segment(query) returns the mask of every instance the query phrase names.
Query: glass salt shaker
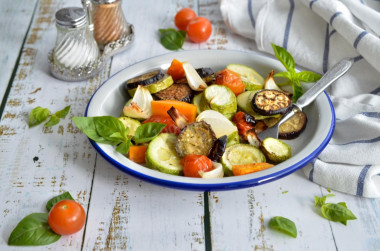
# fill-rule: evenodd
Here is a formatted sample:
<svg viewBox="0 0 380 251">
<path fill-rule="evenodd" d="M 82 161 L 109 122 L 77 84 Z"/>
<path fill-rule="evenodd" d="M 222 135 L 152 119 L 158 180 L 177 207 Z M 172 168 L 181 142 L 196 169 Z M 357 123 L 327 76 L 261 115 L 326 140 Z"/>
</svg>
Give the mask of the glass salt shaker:
<svg viewBox="0 0 380 251">
<path fill-rule="evenodd" d="M 100 69 L 102 65 L 99 49 L 93 36 L 88 27 L 88 23 L 86 14 L 83 8 L 74 7 L 62 8 L 56 12 L 56 20 L 57 36 L 55 46 L 49 57 L 50 61 L 50 68 L 53 75 L 58 78 L 69 81 L 77 81 L 89 78 L 97 73 Z"/>
</svg>

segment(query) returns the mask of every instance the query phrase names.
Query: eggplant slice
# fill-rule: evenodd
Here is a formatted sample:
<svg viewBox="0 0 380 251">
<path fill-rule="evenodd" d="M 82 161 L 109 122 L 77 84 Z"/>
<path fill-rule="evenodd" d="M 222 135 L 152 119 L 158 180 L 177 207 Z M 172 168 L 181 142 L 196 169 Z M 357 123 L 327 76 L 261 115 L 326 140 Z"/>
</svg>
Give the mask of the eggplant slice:
<svg viewBox="0 0 380 251">
<path fill-rule="evenodd" d="M 158 81 L 163 78 L 165 74 L 162 70 L 158 69 L 138 76 L 130 79 L 125 82 L 125 89 L 128 90 L 134 89 L 138 87 L 138 85 L 146 86 Z"/>
<path fill-rule="evenodd" d="M 225 135 L 216 140 L 208 156 L 212 161 L 219 162 L 225 151 L 227 143 L 227 136 Z"/>
<path fill-rule="evenodd" d="M 160 100 L 176 100 L 185 102 L 190 103 L 193 96 L 193 92 L 190 87 L 186 84 L 179 84 L 175 83 L 167 88 L 154 94 L 155 97 Z"/>
<path fill-rule="evenodd" d="M 177 141 L 175 147 L 177 153 L 180 158 L 182 158 L 190 154 L 204 155 L 208 156 L 213 146 L 216 139 L 215 134 L 212 129 L 210 125 L 203 121 L 195 122 L 190 124 L 183 128 L 178 136 Z"/>
<path fill-rule="evenodd" d="M 278 138 L 283 139 L 293 139 L 297 137 L 303 132 L 306 127 L 307 121 L 307 117 L 305 113 L 303 112 L 298 112 L 289 119 L 282 124 L 280 125 Z"/>
<path fill-rule="evenodd" d="M 292 100 L 283 92 L 277 90 L 271 89 L 265 89 L 257 92 L 254 96 L 251 102 L 252 109 L 258 113 L 262 115 L 267 116 L 286 113 L 292 104 Z"/>
<path fill-rule="evenodd" d="M 195 70 L 205 83 L 209 85 L 211 82 L 215 81 L 215 75 L 214 71 L 210 68 L 199 68 Z M 188 83 L 186 77 L 184 77 L 175 81 L 175 83 L 182 84 L 186 84 Z"/>
</svg>

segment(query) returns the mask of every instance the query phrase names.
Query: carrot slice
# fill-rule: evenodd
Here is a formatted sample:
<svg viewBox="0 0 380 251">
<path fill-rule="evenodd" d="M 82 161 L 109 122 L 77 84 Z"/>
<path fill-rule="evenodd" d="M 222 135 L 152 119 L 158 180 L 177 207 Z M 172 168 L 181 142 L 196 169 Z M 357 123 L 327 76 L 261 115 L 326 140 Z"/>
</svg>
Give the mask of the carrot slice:
<svg viewBox="0 0 380 251">
<path fill-rule="evenodd" d="M 131 145 L 129 149 L 129 159 L 137 163 L 145 163 L 145 154 L 148 146 L 146 145 Z"/>
<path fill-rule="evenodd" d="M 175 108 L 182 114 L 186 117 L 189 123 L 190 123 L 194 122 L 197 114 L 197 106 L 195 105 L 180 101 L 172 100 L 152 100 L 151 103 L 152 111 L 152 115 L 158 115 L 169 116 L 167 112 L 172 106 Z"/>
<path fill-rule="evenodd" d="M 168 74 L 171 75 L 174 81 L 179 79 L 185 76 L 185 72 L 183 68 L 182 62 L 179 61 L 175 59 L 173 59 L 170 66 L 167 71 Z"/>
<path fill-rule="evenodd" d="M 233 175 L 236 176 L 243 175 L 260 171 L 273 167 L 274 165 L 267 163 L 248 163 L 250 164 L 233 165 L 232 168 Z"/>
</svg>

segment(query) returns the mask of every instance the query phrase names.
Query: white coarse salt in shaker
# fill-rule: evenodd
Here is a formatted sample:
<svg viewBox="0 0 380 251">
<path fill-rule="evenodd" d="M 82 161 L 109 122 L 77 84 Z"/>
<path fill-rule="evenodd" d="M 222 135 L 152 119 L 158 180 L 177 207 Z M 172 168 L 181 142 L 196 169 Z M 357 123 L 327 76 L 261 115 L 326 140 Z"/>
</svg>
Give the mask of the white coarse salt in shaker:
<svg viewBox="0 0 380 251">
<path fill-rule="evenodd" d="M 56 19 L 57 36 L 55 46 L 49 56 L 50 69 L 54 77 L 68 81 L 78 81 L 86 79 L 96 74 L 102 67 L 102 62 L 100 52 L 97 44 L 93 36 L 88 27 L 88 23 L 86 14 L 83 8 L 73 7 L 69 7 L 58 10 L 55 15 Z"/>
</svg>

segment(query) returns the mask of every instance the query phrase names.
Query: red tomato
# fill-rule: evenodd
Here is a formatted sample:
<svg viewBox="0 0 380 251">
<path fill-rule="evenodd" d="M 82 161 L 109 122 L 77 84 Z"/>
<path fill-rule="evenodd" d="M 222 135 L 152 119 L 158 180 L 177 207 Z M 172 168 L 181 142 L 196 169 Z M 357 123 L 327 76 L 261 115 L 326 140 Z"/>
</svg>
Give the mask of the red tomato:
<svg viewBox="0 0 380 251">
<path fill-rule="evenodd" d="M 232 120 L 236 125 L 238 129 L 239 135 L 243 137 L 246 141 L 247 139 L 246 133 L 250 130 L 255 128 L 253 124 L 246 121 L 245 117 L 246 115 L 244 112 L 240 111 L 233 116 Z"/>
<path fill-rule="evenodd" d="M 156 115 L 152 115 L 151 117 L 141 123 L 145 124 L 143 123 L 153 122 L 166 124 L 166 127 L 161 131 L 164 133 L 172 133 L 179 134 L 181 130 L 169 116 Z"/>
<path fill-rule="evenodd" d="M 220 85 L 224 85 L 228 87 L 233 91 L 235 95 L 238 95 L 243 92 L 245 88 L 245 84 L 242 81 L 239 74 L 227 69 L 224 69 L 217 74 L 215 83 Z"/>
<path fill-rule="evenodd" d="M 197 17 L 195 18 L 194 18 L 188 23 L 186 31 L 188 36 L 190 40 L 196 43 L 200 43 L 206 41 L 210 36 L 212 32 L 212 26 L 210 22 L 207 18 L 203 17 Z"/>
<path fill-rule="evenodd" d="M 50 211 L 48 217 L 48 223 L 51 229 L 56 233 L 62 235 L 68 235 L 73 234 L 81 230 L 85 223 L 86 217 L 85 211 L 82 206 L 78 203 L 72 200 L 62 200 L 54 205 Z"/>
<path fill-rule="evenodd" d="M 192 177 L 201 178 L 200 171 L 207 172 L 212 170 L 213 169 L 212 162 L 207 156 L 203 155 L 190 154 L 181 159 L 181 163 L 183 167 L 184 176 L 188 177 Z"/>
<path fill-rule="evenodd" d="M 191 19 L 195 18 L 197 16 L 195 12 L 192 9 L 188 8 L 183 8 L 177 13 L 174 20 L 175 22 L 175 24 L 179 30 L 186 30 L 186 28 Z"/>
</svg>

